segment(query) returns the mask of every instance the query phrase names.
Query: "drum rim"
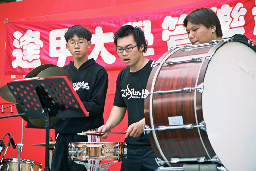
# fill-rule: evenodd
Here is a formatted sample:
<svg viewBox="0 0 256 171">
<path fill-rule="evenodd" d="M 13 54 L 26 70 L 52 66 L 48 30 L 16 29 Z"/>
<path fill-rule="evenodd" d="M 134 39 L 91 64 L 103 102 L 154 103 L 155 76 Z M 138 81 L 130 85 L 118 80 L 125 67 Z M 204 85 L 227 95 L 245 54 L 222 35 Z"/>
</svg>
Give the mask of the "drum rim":
<svg viewBox="0 0 256 171">
<path fill-rule="evenodd" d="M 153 100 L 153 94 L 151 93 L 149 99 L 150 97 L 149 104 L 150 102 L 149 107 L 149 115 L 152 132 L 152 136 L 155 142 L 157 148 L 160 154 L 165 161 L 168 161 L 167 157 L 165 155 L 162 150 L 157 138 L 156 133 L 154 129 L 154 125 L 152 109 L 153 105 L 152 106 Z M 164 58 L 159 65 L 155 73 L 154 74 L 153 78 L 150 92 L 153 92 L 153 91 L 155 87 L 155 83 L 160 71 L 162 66 L 166 60 L 167 58 L 168 60 L 169 56 L 173 54 L 179 50 L 183 48 L 182 47 L 178 47 L 180 48 L 177 48 L 173 50 L 171 50 L 171 52 L 164 57 Z M 167 164 L 170 166 L 170 165 L 168 162 Z"/>
<path fill-rule="evenodd" d="M 39 162 L 33 160 L 25 159 L 20 159 L 20 162 L 31 164 L 35 164 L 41 166 L 43 165 Z M 18 163 L 18 158 L 6 158 L 8 159 L 3 159 L 3 162 L 9 162 Z"/>
</svg>

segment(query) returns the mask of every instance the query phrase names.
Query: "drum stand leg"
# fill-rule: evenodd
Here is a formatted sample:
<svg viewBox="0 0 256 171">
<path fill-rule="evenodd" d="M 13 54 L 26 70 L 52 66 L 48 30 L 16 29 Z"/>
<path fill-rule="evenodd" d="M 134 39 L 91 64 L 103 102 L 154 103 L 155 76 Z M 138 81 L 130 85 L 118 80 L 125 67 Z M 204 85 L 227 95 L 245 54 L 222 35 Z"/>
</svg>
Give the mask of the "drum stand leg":
<svg viewBox="0 0 256 171">
<path fill-rule="evenodd" d="M 17 144 L 18 150 L 18 171 L 22 170 L 21 169 L 21 168 L 20 165 L 21 167 L 20 162 L 20 155 L 23 145 L 24 144 L 19 143 L 21 144 Z"/>
<path fill-rule="evenodd" d="M 100 165 L 98 163 L 96 164 L 92 164 L 84 162 L 78 161 L 74 161 L 75 163 L 84 165 L 85 166 L 87 170 L 91 170 L 90 169 L 92 166 L 95 170 L 96 171 L 108 171 L 108 167 L 112 164 L 116 163 L 118 161 L 115 161 L 107 163 Z"/>
</svg>

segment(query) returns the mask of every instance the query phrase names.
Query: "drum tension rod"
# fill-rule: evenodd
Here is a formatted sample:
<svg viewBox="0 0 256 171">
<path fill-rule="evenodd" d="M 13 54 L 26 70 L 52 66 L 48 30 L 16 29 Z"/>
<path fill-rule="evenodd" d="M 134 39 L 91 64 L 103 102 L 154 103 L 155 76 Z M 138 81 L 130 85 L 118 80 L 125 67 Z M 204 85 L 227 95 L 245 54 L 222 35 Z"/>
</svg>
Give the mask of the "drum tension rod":
<svg viewBox="0 0 256 171">
<path fill-rule="evenodd" d="M 160 91 L 150 92 L 152 93 L 148 92 L 148 94 L 150 94 L 162 95 L 165 94 L 180 93 L 190 93 L 194 90 L 196 90 L 200 92 L 201 94 L 203 91 L 203 83 L 202 83 L 196 87 L 184 88 L 177 90 Z"/>
<path fill-rule="evenodd" d="M 196 57 L 198 58 L 194 58 L 178 61 L 172 61 L 170 60 L 165 62 L 167 66 L 170 65 L 179 64 L 184 63 L 197 62 L 201 62 L 202 57 Z"/>
<path fill-rule="evenodd" d="M 202 121 L 197 125 L 189 124 L 185 125 L 181 125 L 167 126 L 160 126 L 157 128 L 153 128 L 153 129 L 151 128 L 147 125 L 145 125 L 144 130 L 144 134 L 149 134 L 151 130 L 152 131 L 163 131 L 167 130 L 180 129 L 187 129 L 200 128 L 202 130 L 206 131 L 206 126 L 204 121 Z"/>
</svg>

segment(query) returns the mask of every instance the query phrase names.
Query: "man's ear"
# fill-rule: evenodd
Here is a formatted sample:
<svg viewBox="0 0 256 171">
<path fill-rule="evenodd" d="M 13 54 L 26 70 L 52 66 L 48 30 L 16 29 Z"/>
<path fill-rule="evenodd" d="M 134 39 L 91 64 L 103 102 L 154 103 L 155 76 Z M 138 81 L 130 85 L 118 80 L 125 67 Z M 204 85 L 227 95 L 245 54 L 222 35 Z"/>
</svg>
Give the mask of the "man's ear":
<svg viewBox="0 0 256 171">
<path fill-rule="evenodd" d="M 210 28 L 212 32 L 212 33 L 216 32 L 216 26 L 215 25 L 211 25 Z"/>
<path fill-rule="evenodd" d="M 146 45 L 142 44 L 139 49 L 142 53 L 143 52 L 145 48 L 145 46 Z"/>
<path fill-rule="evenodd" d="M 91 41 L 88 41 L 88 48 L 92 47 L 91 46 Z"/>
</svg>

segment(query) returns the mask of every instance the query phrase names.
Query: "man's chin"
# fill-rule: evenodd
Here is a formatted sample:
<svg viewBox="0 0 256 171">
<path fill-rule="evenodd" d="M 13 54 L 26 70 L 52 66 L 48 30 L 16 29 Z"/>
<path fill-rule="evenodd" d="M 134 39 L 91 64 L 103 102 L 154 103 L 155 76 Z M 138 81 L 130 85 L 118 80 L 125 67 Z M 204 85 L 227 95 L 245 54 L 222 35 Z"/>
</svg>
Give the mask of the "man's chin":
<svg viewBox="0 0 256 171">
<path fill-rule="evenodd" d="M 197 45 L 201 43 L 197 41 L 195 42 L 193 42 L 192 45 Z"/>
</svg>

